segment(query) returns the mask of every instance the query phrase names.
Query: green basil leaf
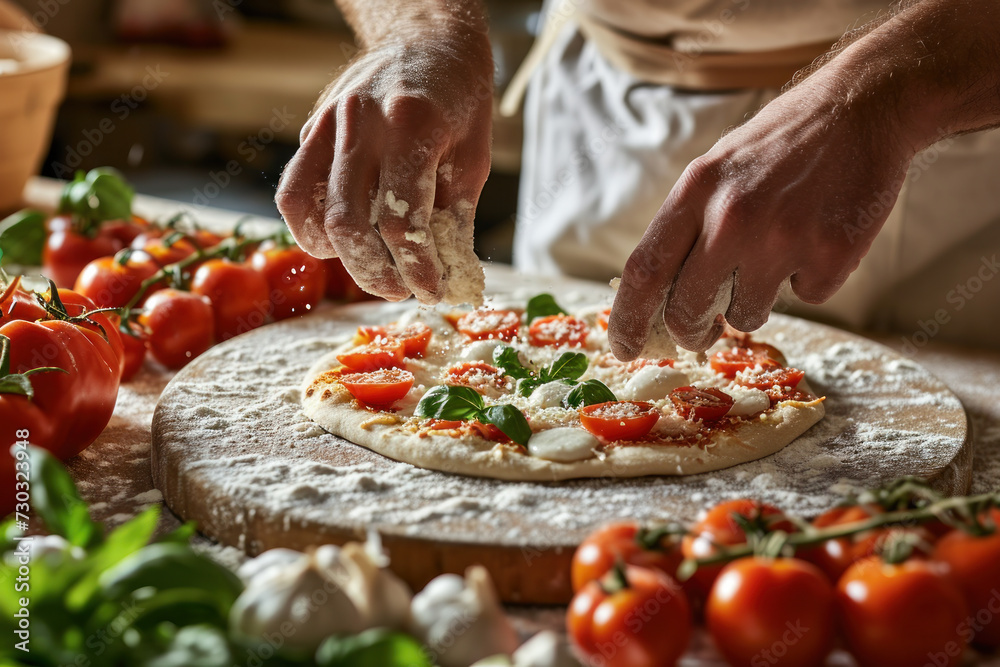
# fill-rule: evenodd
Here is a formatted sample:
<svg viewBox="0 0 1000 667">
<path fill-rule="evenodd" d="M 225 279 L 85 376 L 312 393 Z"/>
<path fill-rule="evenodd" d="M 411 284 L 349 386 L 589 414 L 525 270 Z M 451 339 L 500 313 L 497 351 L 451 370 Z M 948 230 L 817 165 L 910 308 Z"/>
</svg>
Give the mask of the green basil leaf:
<svg viewBox="0 0 1000 667">
<path fill-rule="evenodd" d="M 478 416 L 480 421 L 497 426 L 501 431 L 515 442 L 522 445 L 526 445 L 532 433 L 531 429 L 523 413 L 517 408 L 510 404 L 505 404 L 488 407 Z"/>
<path fill-rule="evenodd" d="M 548 382 L 558 380 L 569 380 L 575 382 L 585 373 L 589 366 L 589 361 L 585 354 L 577 352 L 565 352 L 553 362 L 541 369 L 539 375 L 544 382 Z"/>
<path fill-rule="evenodd" d="M 469 387 L 442 385 L 438 385 L 427 391 L 417 405 L 414 414 L 419 417 L 432 418 L 447 420 L 460 420 L 473 419 L 482 410 L 484 405 L 482 397 L 479 393 Z"/>
<path fill-rule="evenodd" d="M 536 388 L 542 384 L 542 381 L 536 377 L 528 377 L 517 380 L 515 393 L 520 396 L 528 397 L 533 393 Z"/>
<path fill-rule="evenodd" d="M 142 663 L 142 667 L 228 667 L 236 662 L 231 653 L 225 634 L 219 629 L 202 625 L 183 627 L 174 635 L 162 653 Z"/>
<path fill-rule="evenodd" d="M 319 667 L 432 667 L 433 663 L 418 641 L 412 636 L 398 632 L 393 632 L 382 629 L 373 629 L 354 636 L 330 637 L 319 648 L 316 655 L 316 662 Z"/>
<path fill-rule="evenodd" d="M 617 401 L 616 397 L 613 393 L 605 384 L 598 380 L 591 379 L 584 382 L 577 384 L 569 393 L 564 400 L 564 405 L 568 408 L 580 408 L 591 405 L 612 401 Z"/>
<path fill-rule="evenodd" d="M 517 350 L 512 347 L 504 345 L 500 345 L 494 349 L 492 358 L 495 366 L 501 370 L 507 375 L 516 379 L 528 378 L 532 375 L 531 371 L 521 364 Z"/>
<path fill-rule="evenodd" d="M 62 536 L 73 545 L 87 548 L 100 542 L 102 538 L 101 526 L 90 518 L 86 503 L 82 500 L 72 479 L 61 463 L 47 451 L 39 447 L 29 446 L 31 505 L 51 532 Z"/>
<path fill-rule="evenodd" d="M 535 296 L 529 300 L 526 309 L 526 317 L 528 325 L 537 318 L 553 315 L 569 314 L 557 304 L 554 298 L 551 294 L 544 293 Z"/>
<path fill-rule="evenodd" d="M 126 599 L 134 592 L 142 588 L 151 587 L 159 591 L 179 589 L 198 589 L 215 595 L 220 611 L 226 613 L 243 589 L 242 583 L 232 571 L 193 551 L 190 546 L 168 543 L 155 543 L 138 550 L 100 576 L 100 587 L 105 596 L 116 600 Z"/>
<path fill-rule="evenodd" d="M 64 188 L 60 203 L 60 213 L 70 213 L 88 223 L 98 223 L 111 220 L 130 220 L 132 216 L 131 207 L 135 192 L 118 171 L 107 167 L 89 170 L 85 175 L 78 171 L 73 181 Z"/>
<path fill-rule="evenodd" d="M 38 211 L 26 209 L 17 212 L 0 221 L 0 265 L 17 264 L 29 266 L 40 266 L 42 262 L 42 251 L 46 240 L 45 215 Z"/>
</svg>

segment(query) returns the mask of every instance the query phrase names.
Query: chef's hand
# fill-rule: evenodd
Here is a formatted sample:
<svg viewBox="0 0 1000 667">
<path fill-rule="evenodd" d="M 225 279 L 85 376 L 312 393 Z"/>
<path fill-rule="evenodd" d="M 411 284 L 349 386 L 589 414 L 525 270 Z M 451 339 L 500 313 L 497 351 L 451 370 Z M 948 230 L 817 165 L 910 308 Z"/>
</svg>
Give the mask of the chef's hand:
<svg viewBox="0 0 1000 667">
<path fill-rule="evenodd" d="M 322 96 L 300 135 L 301 147 L 283 171 L 275 201 L 298 244 L 317 257 L 337 257 L 364 290 L 391 300 L 402 300 L 413 294 L 425 302 L 438 302 L 443 294 L 442 266 L 429 226 L 432 208 L 450 209 L 461 225 L 471 225 L 476 203 L 489 172 L 492 110 L 492 57 L 485 33 L 466 27 L 436 27 L 438 34 L 411 29 L 412 39 L 398 33 L 362 53 Z"/>
</svg>

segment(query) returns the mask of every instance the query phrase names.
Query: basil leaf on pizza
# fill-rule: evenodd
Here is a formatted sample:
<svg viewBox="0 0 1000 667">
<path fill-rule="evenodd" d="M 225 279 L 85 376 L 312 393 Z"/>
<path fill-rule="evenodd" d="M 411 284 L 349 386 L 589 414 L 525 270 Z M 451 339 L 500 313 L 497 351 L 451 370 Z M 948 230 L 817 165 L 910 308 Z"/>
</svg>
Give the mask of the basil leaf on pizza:
<svg viewBox="0 0 1000 667">
<path fill-rule="evenodd" d="M 484 407 L 483 398 L 478 392 L 471 388 L 462 386 L 440 385 L 430 388 L 417 405 L 414 412 L 414 416 L 447 420 L 460 420 L 475 419 Z"/>
<path fill-rule="evenodd" d="M 567 315 L 568 313 L 556 303 L 554 298 L 551 294 L 543 293 L 530 299 L 527 304 L 526 309 L 526 320 L 529 325 L 537 318 L 555 315 Z"/>
<path fill-rule="evenodd" d="M 618 400 L 614 393 L 602 382 L 595 379 L 591 379 L 578 384 L 569 392 L 564 400 L 564 407 L 577 409 L 591 405 L 609 402 L 613 402 Z"/>
<path fill-rule="evenodd" d="M 526 445 L 532 433 L 526 419 L 521 411 L 511 404 L 503 404 L 489 407 L 482 411 L 478 418 L 482 422 L 496 425 L 508 438 L 521 445 Z"/>
<path fill-rule="evenodd" d="M 517 351 L 512 347 L 505 345 L 495 347 L 492 357 L 495 366 L 501 370 L 507 375 L 515 379 L 523 379 L 532 377 L 533 373 L 522 365 Z"/>
<path fill-rule="evenodd" d="M 565 352 L 549 365 L 542 367 L 539 372 L 541 383 L 563 380 L 575 382 L 584 374 L 589 366 L 589 360 L 585 354 L 578 352 Z"/>
</svg>

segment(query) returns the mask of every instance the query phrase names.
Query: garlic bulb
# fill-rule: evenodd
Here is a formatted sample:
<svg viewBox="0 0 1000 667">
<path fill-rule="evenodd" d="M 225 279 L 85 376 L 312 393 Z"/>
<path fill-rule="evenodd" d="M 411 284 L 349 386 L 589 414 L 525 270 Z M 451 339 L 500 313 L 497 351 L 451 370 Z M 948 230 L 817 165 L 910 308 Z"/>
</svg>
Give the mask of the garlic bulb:
<svg viewBox="0 0 1000 667">
<path fill-rule="evenodd" d="M 414 597 L 411 606 L 413 634 L 422 639 L 441 667 L 465 667 L 488 656 L 511 655 L 518 645 L 516 633 L 503 612 L 487 570 L 479 565 L 468 569 L 464 578 L 451 574 L 439 576 L 430 582 L 425 589 Z"/>
<path fill-rule="evenodd" d="M 230 621 L 233 631 L 249 639 L 269 641 L 276 649 L 283 646 L 294 651 L 313 652 L 326 637 L 339 634 L 355 634 L 374 627 L 401 630 L 408 624 L 411 594 L 406 584 L 384 567 L 389 563 L 376 536 L 365 546 L 351 542 L 342 548 L 326 544 L 308 553 L 279 548 L 270 550 L 243 564 L 237 573 L 247 586 L 230 611 Z"/>
<path fill-rule="evenodd" d="M 511 657 L 500 655 L 484 659 L 475 663 L 470 667 L 580 667 L 580 663 L 574 658 L 565 640 L 552 631 L 542 631 L 535 635 L 515 651 Z"/>
<path fill-rule="evenodd" d="M 230 612 L 230 623 L 233 633 L 252 640 L 264 640 L 277 649 L 284 647 L 290 650 L 313 653 L 328 636 L 339 634 L 354 634 L 366 629 L 358 607 L 341 586 L 331 577 L 330 562 L 338 560 L 339 548 L 328 544 L 309 554 L 300 554 L 298 559 L 291 561 L 283 555 L 269 557 L 267 562 L 257 568 L 244 566 L 240 573 L 252 572 L 254 576 L 247 581 L 247 587 L 235 602 Z"/>
</svg>

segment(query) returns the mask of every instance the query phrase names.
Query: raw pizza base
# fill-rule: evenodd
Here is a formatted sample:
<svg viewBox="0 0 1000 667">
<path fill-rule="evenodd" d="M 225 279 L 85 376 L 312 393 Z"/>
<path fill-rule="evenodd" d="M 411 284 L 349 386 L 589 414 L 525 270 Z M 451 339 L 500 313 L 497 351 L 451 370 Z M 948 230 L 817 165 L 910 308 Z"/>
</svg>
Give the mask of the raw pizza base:
<svg viewBox="0 0 1000 667">
<path fill-rule="evenodd" d="M 392 459 L 423 468 L 451 473 L 515 481 L 558 481 L 576 478 L 635 477 L 650 475 L 688 475 L 715 471 L 768 456 L 785 447 L 823 418 L 825 411 L 822 401 L 780 403 L 758 417 L 741 423 L 731 431 L 716 432 L 709 446 L 633 445 L 611 447 L 600 456 L 572 462 L 551 461 L 516 452 L 505 446 L 468 434 L 456 436 L 450 431 L 418 433 L 403 420 L 396 421 L 388 414 L 359 409 L 345 389 L 317 378 L 337 364 L 336 351 L 324 356 L 308 372 L 302 395 L 303 413 L 329 432 Z M 804 379 L 798 386 L 814 394 Z"/>
</svg>

